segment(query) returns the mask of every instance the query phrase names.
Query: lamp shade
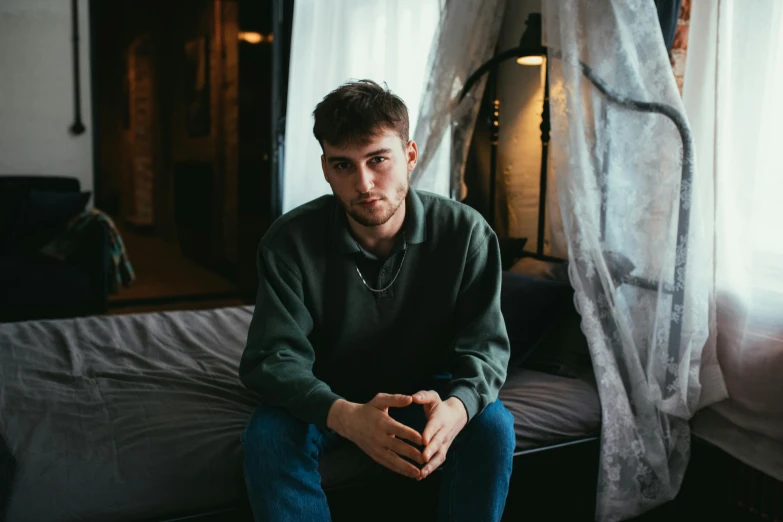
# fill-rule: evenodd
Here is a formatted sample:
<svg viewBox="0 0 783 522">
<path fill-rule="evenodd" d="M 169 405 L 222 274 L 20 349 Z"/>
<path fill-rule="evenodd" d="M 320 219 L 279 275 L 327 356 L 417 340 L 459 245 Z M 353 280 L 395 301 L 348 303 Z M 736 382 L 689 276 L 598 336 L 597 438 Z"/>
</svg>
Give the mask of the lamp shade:
<svg viewBox="0 0 783 522">
<path fill-rule="evenodd" d="M 526 28 L 521 38 L 518 49 L 518 53 L 517 63 L 524 65 L 541 65 L 543 62 L 543 57 L 546 56 L 546 47 L 542 45 L 542 19 L 540 13 L 530 13 L 526 21 Z"/>
</svg>

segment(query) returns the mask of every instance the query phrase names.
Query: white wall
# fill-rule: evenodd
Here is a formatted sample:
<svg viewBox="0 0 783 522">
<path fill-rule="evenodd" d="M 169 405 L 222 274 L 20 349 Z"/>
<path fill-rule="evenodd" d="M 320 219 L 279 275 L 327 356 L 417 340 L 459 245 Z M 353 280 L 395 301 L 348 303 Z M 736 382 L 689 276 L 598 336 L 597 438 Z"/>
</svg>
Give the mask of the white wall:
<svg viewBox="0 0 783 522">
<path fill-rule="evenodd" d="M 83 134 L 74 137 L 68 132 L 74 116 L 71 2 L 67 0 L 0 0 L 0 175 L 65 175 L 79 178 L 83 190 L 93 190 L 92 126 L 90 77 L 88 0 L 79 0 L 79 16 L 82 120 L 88 130 Z"/>
</svg>

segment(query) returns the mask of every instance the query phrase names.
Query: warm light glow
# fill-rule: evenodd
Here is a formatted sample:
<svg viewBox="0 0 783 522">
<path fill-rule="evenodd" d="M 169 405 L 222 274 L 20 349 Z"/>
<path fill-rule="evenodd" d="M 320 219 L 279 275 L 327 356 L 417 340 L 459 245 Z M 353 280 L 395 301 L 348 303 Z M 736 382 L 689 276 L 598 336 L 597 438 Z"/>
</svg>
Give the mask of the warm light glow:
<svg viewBox="0 0 783 522">
<path fill-rule="evenodd" d="M 264 36 L 257 32 L 238 32 L 238 39 L 252 44 L 257 44 L 264 40 Z"/>
<path fill-rule="evenodd" d="M 516 59 L 517 63 L 521 65 L 534 66 L 538 66 L 543 64 L 543 57 L 539 55 L 535 55 L 531 56 L 523 56 Z"/>
</svg>

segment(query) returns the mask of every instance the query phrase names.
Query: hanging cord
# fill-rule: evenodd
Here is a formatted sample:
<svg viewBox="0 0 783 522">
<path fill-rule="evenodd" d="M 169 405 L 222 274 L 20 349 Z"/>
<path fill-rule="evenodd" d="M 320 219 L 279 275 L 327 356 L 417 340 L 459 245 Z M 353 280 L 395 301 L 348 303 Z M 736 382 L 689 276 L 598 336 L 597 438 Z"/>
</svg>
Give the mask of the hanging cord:
<svg viewBox="0 0 783 522">
<path fill-rule="evenodd" d="M 86 128 L 82 120 L 81 101 L 80 74 L 80 60 L 79 37 L 79 23 L 78 0 L 72 0 L 71 4 L 72 24 L 72 39 L 73 61 L 74 89 L 74 121 L 69 128 L 71 134 L 77 136 L 85 133 Z"/>
</svg>

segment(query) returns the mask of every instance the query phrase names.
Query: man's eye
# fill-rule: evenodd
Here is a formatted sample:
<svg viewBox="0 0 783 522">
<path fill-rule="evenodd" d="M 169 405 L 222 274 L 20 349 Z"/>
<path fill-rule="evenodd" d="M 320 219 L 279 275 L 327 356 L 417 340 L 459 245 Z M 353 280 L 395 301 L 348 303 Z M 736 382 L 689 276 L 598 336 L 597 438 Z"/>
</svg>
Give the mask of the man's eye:
<svg viewBox="0 0 783 522">
<path fill-rule="evenodd" d="M 337 170 L 344 170 L 349 168 L 350 167 L 350 163 L 346 162 L 341 162 L 336 164 L 335 164 L 333 168 Z"/>
<path fill-rule="evenodd" d="M 377 156 L 379 157 L 374 157 L 370 160 L 375 163 L 380 163 L 386 160 L 388 158 Z"/>
</svg>

